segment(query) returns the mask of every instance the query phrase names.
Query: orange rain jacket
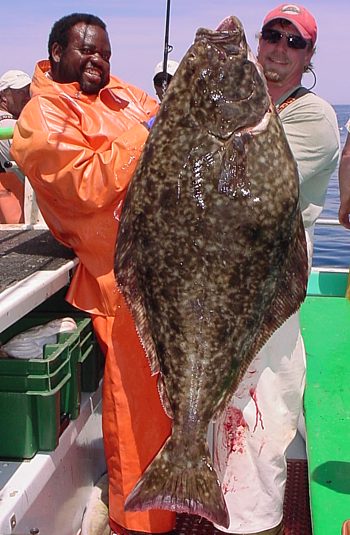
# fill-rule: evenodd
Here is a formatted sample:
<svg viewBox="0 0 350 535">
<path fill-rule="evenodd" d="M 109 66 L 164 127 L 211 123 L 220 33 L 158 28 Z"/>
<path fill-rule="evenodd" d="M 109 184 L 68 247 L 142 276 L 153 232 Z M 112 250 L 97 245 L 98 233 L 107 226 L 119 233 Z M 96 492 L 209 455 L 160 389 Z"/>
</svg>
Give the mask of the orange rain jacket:
<svg viewBox="0 0 350 535">
<path fill-rule="evenodd" d="M 97 335 L 106 354 L 106 362 L 103 390 L 103 430 L 110 485 L 110 526 L 118 533 L 123 532 L 121 528 L 156 533 L 172 530 L 176 515 L 167 511 L 124 512 L 124 500 L 146 467 L 158 451 L 170 432 L 170 423 L 161 406 L 156 386 L 156 377 L 151 377 L 149 366 L 135 330 L 133 321 L 116 287 L 114 273 L 114 258 L 118 224 L 118 217 L 128 184 L 134 172 L 148 134 L 147 129 L 141 124 L 157 112 L 157 102 L 140 90 L 112 76 L 108 85 L 95 96 L 81 93 L 78 83 L 60 84 L 54 82 L 47 76 L 49 61 L 42 61 L 37 64 L 31 87 L 32 98 L 21 114 L 15 130 L 11 154 L 29 179 L 35 191 L 40 209 L 51 231 L 58 240 L 74 250 L 80 261 L 67 294 L 67 300 L 75 306 L 91 313 Z"/>
<path fill-rule="evenodd" d="M 11 172 L 2 172 L 0 175 L 0 224 L 14 224 L 23 223 L 24 220 L 23 215 L 24 191 L 24 184 L 22 184 L 16 174 Z"/>
</svg>

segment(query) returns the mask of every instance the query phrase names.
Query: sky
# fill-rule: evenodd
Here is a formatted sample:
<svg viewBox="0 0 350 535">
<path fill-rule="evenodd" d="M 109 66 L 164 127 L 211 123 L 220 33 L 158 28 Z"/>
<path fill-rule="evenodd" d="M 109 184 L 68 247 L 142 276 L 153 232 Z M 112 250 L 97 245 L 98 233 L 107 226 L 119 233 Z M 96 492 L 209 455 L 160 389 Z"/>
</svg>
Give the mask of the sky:
<svg viewBox="0 0 350 535">
<path fill-rule="evenodd" d="M 32 75 L 36 61 L 47 58 L 47 39 L 53 23 L 61 17 L 74 12 L 87 12 L 98 16 L 106 22 L 112 48 L 111 73 L 141 88 L 155 97 L 152 81 L 154 68 L 158 62 L 163 60 L 166 7 L 167 0 L 1 0 L 1 14 L 2 26 L 0 34 L 1 53 L 0 74 L 9 69 L 21 69 Z M 332 104 L 350 104 L 350 42 L 349 38 L 350 0 L 305 0 L 302 4 L 313 13 L 318 24 L 318 37 L 316 53 L 313 60 L 317 81 L 314 91 Z M 229 15 L 236 15 L 243 24 L 248 42 L 255 53 L 257 45 L 256 35 L 267 12 L 278 5 L 280 1 L 260 0 L 171 0 L 169 42 L 174 47 L 168 58 L 179 61 L 192 43 L 197 29 L 203 27 L 214 29 L 222 19 Z M 309 73 L 302 79 L 305 86 L 309 88 L 314 80 Z"/>
</svg>

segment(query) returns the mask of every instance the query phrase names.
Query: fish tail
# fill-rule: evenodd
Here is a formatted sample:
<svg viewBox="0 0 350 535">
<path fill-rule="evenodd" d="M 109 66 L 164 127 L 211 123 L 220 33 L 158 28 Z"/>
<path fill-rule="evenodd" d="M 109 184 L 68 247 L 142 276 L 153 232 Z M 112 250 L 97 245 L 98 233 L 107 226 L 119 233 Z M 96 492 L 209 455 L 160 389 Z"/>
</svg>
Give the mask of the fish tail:
<svg viewBox="0 0 350 535">
<path fill-rule="evenodd" d="M 181 513 L 195 514 L 206 518 L 210 521 L 226 528 L 229 526 L 229 516 L 222 491 L 208 451 L 198 456 L 198 462 L 195 466 L 192 461 L 188 466 L 184 466 L 183 449 L 178 464 L 176 460 L 176 452 L 172 447 L 170 438 L 161 451 L 149 466 L 128 497 L 125 503 L 125 511 L 142 511 L 150 509 L 163 509 Z"/>
</svg>

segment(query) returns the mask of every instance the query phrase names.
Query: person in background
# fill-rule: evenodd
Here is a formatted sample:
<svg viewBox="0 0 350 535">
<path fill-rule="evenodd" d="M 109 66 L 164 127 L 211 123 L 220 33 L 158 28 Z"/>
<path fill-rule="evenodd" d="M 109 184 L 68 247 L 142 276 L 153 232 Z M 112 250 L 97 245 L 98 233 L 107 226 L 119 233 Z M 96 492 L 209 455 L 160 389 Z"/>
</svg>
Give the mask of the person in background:
<svg viewBox="0 0 350 535">
<path fill-rule="evenodd" d="M 299 325 L 299 313 L 288 319 L 272 336 L 253 361 L 222 417 L 215 423 L 213 452 L 214 464 L 222 484 L 230 517 L 230 527 L 224 532 L 238 534 L 250 534 L 279 535 L 283 533 L 282 521 L 284 493 L 286 481 L 286 451 L 296 433 L 301 414 L 305 379 L 305 353 Z M 336 168 L 339 154 L 339 134 L 336 115 L 331 105 L 315 94 L 302 87 L 302 75 L 310 69 L 311 59 L 314 53 L 317 34 L 317 26 L 313 15 L 303 7 L 295 4 L 282 4 L 268 13 L 263 22 L 259 39 L 258 58 L 266 77 L 269 92 L 280 117 L 290 146 L 298 166 L 300 183 L 300 204 L 307 238 L 309 261 L 311 266 L 313 233 L 314 225 L 323 208 L 329 179 Z"/>
<path fill-rule="evenodd" d="M 16 224 L 24 221 L 23 220 L 24 175 L 18 168 L 12 169 L 10 153 L 11 141 L 7 138 L 0 141 L 0 223 Z M 30 89 L 31 79 L 29 75 L 22 71 L 18 70 L 9 70 L 0 77 L 0 128 L 13 128 L 23 108 L 30 98 Z"/>
<path fill-rule="evenodd" d="M 350 229 L 350 132 L 350 119 L 346 125 L 348 132 L 345 144 L 342 151 L 339 168 L 339 179 L 340 201 L 339 213 L 338 214 L 340 224 L 344 226 L 345 228 Z"/>
<path fill-rule="evenodd" d="M 158 63 L 155 68 L 154 73 L 153 82 L 155 90 L 159 100 L 161 102 L 164 96 L 166 90 L 170 82 L 176 71 L 179 64 L 177 61 L 172 60 L 168 60 L 167 63 L 166 73 L 164 73 L 163 68 L 163 61 Z"/>
<path fill-rule="evenodd" d="M 115 534 L 170 532 L 175 524 L 175 514 L 167 511 L 124 512 L 124 501 L 170 433 L 171 423 L 161 405 L 157 388 L 157 377 L 152 375 L 131 316 L 117 287 L 114 272 L 114 259 L 119 217 L 126 191 L 139 159 L 149 131 L 148 123 L 158 110 L 158 103 L 141 90 L 110 74 L 111 47 L 105 23 L 93 14 L 75 13 L 62 18 L 53 25 L 48 42 L 49 61 L 40 61 L 36 67 L 31 88 L 32 98 L 20 116 L 15 129 L 12 150 L 13 156 L 28 177 L 35 191 L 39 207 L 53 235 L 66 246 L 72 248 L 80 261 L 74 275 L 66 298 L 73 305 L 90 313 L 96 333 L 106 356 L 103 390 L 103 433 L 109 480 L 109 524 Z"/>
</svg>

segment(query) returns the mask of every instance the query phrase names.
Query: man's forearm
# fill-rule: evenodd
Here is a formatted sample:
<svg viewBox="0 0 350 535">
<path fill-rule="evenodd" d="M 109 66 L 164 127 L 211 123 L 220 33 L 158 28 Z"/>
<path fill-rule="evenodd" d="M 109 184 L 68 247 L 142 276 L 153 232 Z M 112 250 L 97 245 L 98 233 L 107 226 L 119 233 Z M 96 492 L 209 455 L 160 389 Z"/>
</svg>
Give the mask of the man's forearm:
<svg viewBox="0 0 350 535">
<path fill-rule="evenodd" d="M 350 213 L 350 135 L 348 135 L 342 154 L 339 167 L 339 181 L 340 199 L 339 218 L 339 222 L 346 228 L 350 229 L 350 223 L 349 219 Z"/>
</svg>

